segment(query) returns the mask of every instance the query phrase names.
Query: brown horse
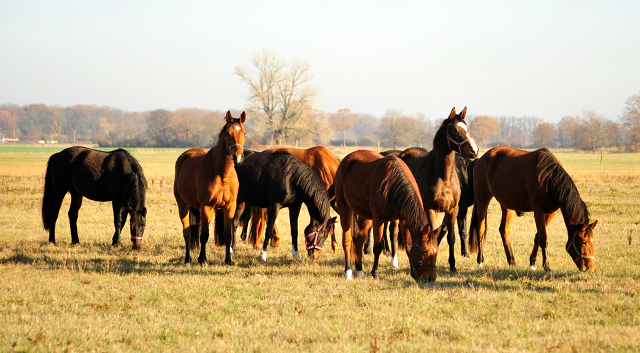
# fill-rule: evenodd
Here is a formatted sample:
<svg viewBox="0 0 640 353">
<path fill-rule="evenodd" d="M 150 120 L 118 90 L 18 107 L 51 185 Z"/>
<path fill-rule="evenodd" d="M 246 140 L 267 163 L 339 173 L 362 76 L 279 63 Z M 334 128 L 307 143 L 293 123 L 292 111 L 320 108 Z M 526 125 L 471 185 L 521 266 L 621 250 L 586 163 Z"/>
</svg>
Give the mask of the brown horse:
<svg viewBox="0 0 640 353">
<path fill-rule="evenodd" d="M 547 258 L 547 233 L 546 228 L 558 211 L 562 213 L 568 233 L 566 249 L 579 270 L 594 270 L 595 266 L 593 229 L 598 222 L 589 223 L 589 212 L 570 176 L 551 152 L 544 148 L 531 152 L 502 146 L 490 149 L 478 160 L 474 169 L 474 186 L 476 205 L 473 212 L 470 233 L 470 246 L 472 252 L 478 251 L 478 263 L 481 267 L 484 261 L 483 252 L 483 243 L 486 230 L 487 209 L 490 201 L 494 196 L 502 208 L 502 218 L 499 230 L 501 235 L 508 263 L 512 266 L 516 264 L 510 243 L 511 221 L 516 211 L 525 212 L 533 212 L 537 230 L 535 237 L 533 250 L 530 257 L 530 266 L 534 271 L 538 248 L 541 248 L 544 270 L 550 270 Z"/>
<path fill-rule="evenodd" d="M 267 152 L 288 151 L 298 159 L 313 170 L 320 178 L 328 193 L 332 208 L 337 211 L 335 204 L 334 180 L 337 168 L 340 163 L 336 156 L 323 146 L 316 146 L 306 149 L 284 147 L 267 150 Z M 257 249 L 266 224 L 267 214 L 266 209 L 257 208 L 253 207 L 252 211 L 251 220 L 253 218 L 249 239 L 253 246 Z M 279 243 L 279 233 L 276 227 L 272 242 L 273 247 L 277 247 Z M 332 233 L 332 248 L 335 253 L 337 244 L 334 233 Z"/>
<path fill-rule="evenodd" d="M 447 237 L 449 248 L 449 264 L 451 273 L 456 273 L 454 249 L 455 241 L 455 224 L 459 210 L 458 205 L 460 198 L 461 190 L 456 167 L 456 153 L 469 160 L 476 158 L 478 153 L 478 148 L 469 132 L 469 128 L 464 119 L 467 111 L 466 107 L 458 115 L 453 107 L 449 117 L 443 121 L 433 140 L 433 149 L 429 152 L 423 149 L 413 148 L 405 150 L 398 156 L 407 163 L 417 182 L 431 228 L 437 228 L 436 219 L 439 212 L 445 212 L 444 223 L 449 231 Z M 462 242 L 461 247 L 462 255 L 467 257 L 466 242 Z"/>
<path fill-rule="evenodd" d="M 402 233 L 410 236 L 405 239 L 412 277 L 417 280 L 427 280 L 432 281 L 436 279 L 437 236 L 440 230 L 433 231 L 427 220 L 416 182 L 406 164 L 394 155 L 385 157 L 372 151 L 359 150 L 351 153 L 344 158 L 338 168 L 335 181 L 336 203 L 339 210 L 341 224 L 343 231 L 343 247 L 345 255 L 345 275 L 347 279 L 352 279 L 351 258 L 353 254 L 358 277 L 365 277 L 362 268 L 363 247 L 369 228 L 373 226 L 374 242 L 374 262 L 371 274 L 376 278 L 380 252 L 382 252 L 382 223 L 400 219 L 402 228 L 406 227 L 408 231 Z M 356 217 L 363 219 L 363 227 L 358 227 Z"/>
<path fill-rule="evenodd" d="M 201 243 L 201 250 L 198 262 L 202 264 L 206 262 L 206 246 L 209 236 L 209 225 L 216 209 L 222 209 L 224 213 L 224 239 L 226 247 L 225 263 L 233 266 L 231 242 L 231 226 L 235 214 L 239 184 L 238 179 L 234 166 L 240 164 L 243 158 L 243 147 L 245 140 L 245 113 L 243 112 L 239 119 L 234 119 L 228 110 L 225 119 L 225 124 L 220 132 L 216 146 L 208 151 L 204 149 L 190 149 L 181 154 L 176 162 L 175 171 L 174 192 L 182 224 L 186 248 L 185 262 L 187 266 L 191 263 L 190 250 L 198 247 L 198 233 L 197 224 L 201 215 L 204 221 L 200 223 Z M 190 223 L 190 211 L 196 220 L 194 227 Z M 221 245 L 220 239 L 216 239 L 216 244 Z"/>
</svg>

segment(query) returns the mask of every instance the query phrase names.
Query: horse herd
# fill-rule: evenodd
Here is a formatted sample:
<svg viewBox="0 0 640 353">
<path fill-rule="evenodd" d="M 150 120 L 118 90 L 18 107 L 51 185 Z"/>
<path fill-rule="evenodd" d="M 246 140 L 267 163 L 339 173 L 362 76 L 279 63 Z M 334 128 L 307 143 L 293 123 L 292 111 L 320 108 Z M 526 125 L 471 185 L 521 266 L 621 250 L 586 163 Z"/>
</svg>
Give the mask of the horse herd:
<svg viewBox="0 0 640 353">
<path fill-rule="evenodd" d="M 571 178 L 549 149 L 541 149 L 531 152 L 508 147 L 494 147 L 477 160 L 478 150 L 465 119 L 466 106 L 459 114 L 453 109 L 435 134 L 432 151 L 416 147 L 381 154 L 365 150 L 354 151 L 340 161 L 323 146 L 306 149 L 280 148 L 258 152 L 245 150 L 245 112 L 237 119 L 227 112 L 216 146 L 210 149 L 189 149 L 179 156 L 175 165 L 174 195 L 177 203 L 185 242 L 185 266 L 191 263 L 190 251 L 200 247 L 199 263 L 207 262 L 206 247 L 209 237 L 209 226 L 215 215 L 214 236 L 216 244 L 226 248 L 225 263 L 233 266 L 236 227 L 243 226 L 241 238 L 246 239 L 249 219 L 253 218 L 249 239 L 256 248 L 260 247 L 260 260 L 267 261 L 268 243 L 277 244 L 279 239 L 275 221 L 281 208 L 289 208 L 293 257 L 299 260 L 298 241 L 298 216 L 304 203 L 311 219 L 303 232 L 308 256 L 315 259 L 320 256 L 326 239 L 331 237 L 334 252 L 337 244 L 334 231 L 337 218 L 331 216 L 331 207 L 340 215 L 345 278 L 363 277 L 363 252 L 370 233 L 374 260 L 371 274 L 376 277 L 380 257 L 386 243 L 391 245 L 393 267 L 398 267 L 396 246 L 406 249 L 412 277 L 417 281 L 436 279 L 436 260 L 440 241 L 446 234 L 449 247 L 449 270 L 456 273 L 454 228 L 457 219 L 460 236 L 462 257 L 476 252 L 479 266 L 484 262 L 483 249 L 488 204 L 493 197 L 498 201 L 503 212 L 499 229 L 508 263 L 515 265 L 510 239 L 511 221 L 514 215 L 533 211 L 537 230 L 529 265 L 535 270 L 537 251 L 541 250 L 543 268 L 548 271 L 546 227 L 560 210 L 568 232 L 566 250 L 580 271 L 595 270 L 593 229 L 598 221 L 590 223 L 588 210 Z M 147 185 L 141 166 L 129 153 L 121 149 L 105 152 L 75 146 L 51 155 L 47 165 L 42 210 L 43 227 L 49 232 L 49 241 L 55 244 L 55 225 L 64 196 L 71 193 L 71 203 L 68 213 L 73 243 L 78 243 L 77 218 L 84 197 L 97 201 L 112 201 L 115 231 L 112 241 L 113 246 L 121 245 L 120 235 L 129 214 L 133 249 L 140 248 L 144 233 L 147 210 L 145 198 Z M 473 208 L 467 250 L 466 213 L 472 204 Z M 390 224 L 391 241 L 386 241 L 386 224 Z M 257 244 L 266 223 L 266 231 L 262 245 Z M 439 212 L 444 212 L 443 224 L 436 224 Z"/>
</svg>

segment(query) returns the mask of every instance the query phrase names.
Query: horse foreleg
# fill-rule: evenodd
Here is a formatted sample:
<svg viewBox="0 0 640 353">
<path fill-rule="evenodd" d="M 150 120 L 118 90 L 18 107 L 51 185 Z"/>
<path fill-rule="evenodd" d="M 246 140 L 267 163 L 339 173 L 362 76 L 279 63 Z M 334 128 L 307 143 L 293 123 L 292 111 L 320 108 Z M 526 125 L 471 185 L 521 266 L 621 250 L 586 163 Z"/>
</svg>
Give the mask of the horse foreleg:
<svg viewBox="0 0 640 353">
<path fill-rule="evenodd" d="M 537 232 L 534 239 L 534 244 L 532 252 L 530 256 L 530 266 L 532 270 L 536 270 L 535 264 L 537 256 L 538 248 L 542 248 L 543 260 L 543 267 L 546 271 L 550 270 L 548 262 L 546 258 L 546 249 L 547 237 L 546 228 L 551 222 L 557 213 L 557 211 L 553 212 L 554 213 L 544 215 L 544 224 L 541 228 L 538 218 L 538 213 L 534 211 L 534 216 L 536 223 Z M 544 240 L 545 246 L 543 250 L 542 246 L 542 234 L 544 234 Z"/>
<path fill-rule="evenodd" d="M 379 257 L 382 252 L 384 245 L 382 237 L 383 237 L 383 233 L 382 229 L 385 225 L 385 222 L 374 221 L 372 224 L 374 245 L 373 248 L 374 257 L 374 261 L 372 269 L 371 274 L 374 278 L 377 278 L 378 272 Z"/>
<path fill-rule="evenodd" d="M 357 277 L 362 278 L 364 277 L 363 266 L 363 256 L 364 244 L 367 237 L 372 224 L 371 220 L 360 217 L 358 220 L 359 231 L 355 234 L 354 239 L 355 250 L 354 255 L 356 273 Z"/>
<path fill-rule="evenodd" d="M 445 223 L 449 231 L 447 235 L 447 240 L 449 247 L 449 257 L 450 273 L 454 274 L 458 272 L 455 265 L 455 242 L 456 238 L 455 229 L 455 224 L 457 216 L 457 206 L 452 212 L 445 214 L 444 224 Z"/>
<path fill-rule="evenodd" d="M 190 224 L 190 210 L 189 206 L 181 202 L 178 202 L 178 208 L 180 220 L 182 224 L 182 228 L 183 237 L 185 241 L 185 250 L 186 248 L 185 257 L 185 266 L 189 266 L 191 262 L 190 250 L 192 246 L 191 242 L 193 229 Z"/>
<path fill-rule="evenodd" d="M 389 222 L 389 240 L 391 251 L 391 264 L 396 270 L 399 266 L 399 262 L 397 253 L 398 247 L 398 239 L 400 231 L 399 222 L 398 220 Z"/>
<path fill-rule="evenodd" d="M 511 223 L 513 218 L 515 214 L 515 211 L 502 207 L 502 214 L 501 221 L 499 229 L 508 263 L 511 266 L 515 266 L 516 262 L 513 254 L 510 240 L 511 228 Z"/>
<path fill-rule="evenodd" d="M 274 234 L 274 227 L 277 216 L 282 206 L 278 202 L 270 205 L 268 209 L 267 220 L 267 225 L 265 233 L 265 237 L 262 248 L 260 252 L 260 260 L 266 262 L 267 257 L 267 253 L 266 253 L 269 242 L 272 238 Z"/>
<path fill-rule="evenodd" d="M 355 215 L 346 205 L 340 208 L 342 211 L 340 214 L 340 221 L 343 234 L 342 243 L 344 253 L 345 257 L 345 268 L 344 273 L 347 280 L 352 280 L 352 269 L 351 264 L 352 246 L 353 238 L 352 240 L 353 233 L 355 226 Z"/>
<path fill-rule="evenodd" d="M 369 231 L 366 236 L 366 238 L 364 248 L 364 254 L 368 254 L 372 253 L 373 245 L 374 241 L 373 240 L 373 235 L 371 231 Z"/>
<path fill-rule="evenodd" d="M 459 212 L 457 218 L 457 222 L 459 235 L 461 243 L 461 256 L 465 257 L 469 257 L 467 246 L 467 240 L 468 236 L 467 233 L 466 224 L 468 208 L 465 204 L 464 206 L 459 206 Z"/>
<path fill-rule="evenodd" d="M 292 255 L 296 261 L 301 261 L 301 259 L 298 250 L 298 219 L 301 207 L 301 204 L 294 204 L 289 207 L 289 213 L 290 223 L 292 242 Z"/>
<path fill-rule="evenodd" d="M 71 192 L 71 202 L 68 214 L 70 225 L 72 244 L 79 244 L 79 239 L 77 227 L 77 222 L 79 210 L 82 204 L 83 198 L 80 194 L 76 192 Z M 114 206 L 114 218 L 117 220 L 119 217 L 119 207 L 117 211 L 116 211 Z M 120 236 L 119 235 L 119 230 L 117 222 L 116 224 L 116 235 Z M 114 237 L 115 240 L 115 234 Z"/>
<path fill-rule="evenodd" d="M 200 242 L 201 250 L 198 259 L 199 264 L 205 264 L 207 260 L 206 251 L 206 245 L 208 241 L 210 233 L 209 230 L 209 225 L 213 218 L 215 212 L 213 208 L 209 206 L 201 206 L 200 209 L 201 220 L 200 227 Z"/>
<path fill-rule="evenodd" d="M 236 210 L 236 202 L 231 202 L 223 209 L 224 213 L 224 242 L 226 246 L 225 259 L 225 264 L 232 266 L 234 265 L 232 258 L 232 254 L 233 250 L 232 246 L 235 242 L 235 235 L 236 234 L 232 233 L 234 222 L 234 218 Z"/>
<path fill-rule="evenodd" d="M 484 241 L 486 233 L 486 221 L 487 215 L 488 201 L 486 204 L 478 202 L 478 193 L 476 193 L 476 213 L 473 217 L 477 217 L 478 246 L 477 262 L 479 267 L 482 267 L 484 264 L 484 258 L 483 253 Z"/>
</svg>

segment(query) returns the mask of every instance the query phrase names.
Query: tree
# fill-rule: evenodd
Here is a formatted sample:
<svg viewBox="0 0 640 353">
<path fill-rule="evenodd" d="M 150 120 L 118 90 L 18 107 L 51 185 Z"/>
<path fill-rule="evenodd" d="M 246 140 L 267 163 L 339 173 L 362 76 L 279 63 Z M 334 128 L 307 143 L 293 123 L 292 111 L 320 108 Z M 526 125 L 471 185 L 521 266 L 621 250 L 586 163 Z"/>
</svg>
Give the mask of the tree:
<svg viewBox="0 0 640 353">
<path fill-rule="evenodd" d="M 483 146 L 488 142 L 491 137 L 498 135 L 498 130 L 499 126 L 498 122 L 494 119 L 487 115 L 483 115 L 475 118 L 470 123 L 472 130 L 471 134 L 478 143 Z"/>
<path fill-rule="evenodd" d="M 431 120 L 422 113 L 418 112 L 413 119 L 415 128 L 411 132 L 413 143 L 414 141 L 415 146 L 421 147 L 429 145 L 431 135 L 433 135 Z"/>
<path fill-rule="evenodd" d="M 253 110 L 263 113 L 262 122 L 270 128 L 272 139 L 277 138 L 280 145 L 284 142 L 288 134 L 297 129 L 304 129 L 303 121 L 312 115 L 312 107 L 316 92 L 314 88 L 305 85 L 312 78 L 308 64 L 301 61 L 286 62 L 270 52 L 265 51 L 252 57 L 252 68 L 236 67 L 236 73 L 242 80 L 248 84 L 250 89 L 249 98 Z"/>
<path fill-rule="evenodd" d="M 548 122 L 541 122 L 537 127 L 534 134 L 533 142 L 536 147 L 551 147 L 555 137 L 555 133 L 554 128 L 552 124 Z"/>
<path fill-rule="evenodd" d="M 583 111 L 583 118 L 581 126 L 582 128 L 582 140 L 583 144 L 582 147 L 589 149 L 594 153 L 598 148 L 602 147 L 605 135 L 605 131 L 603 127 L 603 121 L 607 119 L 604 116 L 598 115 L 594 112 L 590 110 Z"/>
<path fill-rule="evenodd" d="M 623 114 L 620 120 L 624 126 L 628 126 L 628 131 L 630 146 L 631 150 L 640 150 L 640 92 L 628 98 L 625 103 L 626 105 L 623 110 Z"/>
<path fill-rule="evenodd" d="M 169 146 L 173 139 L 173 135 L 172 131 L 173 125 L 173 113 L 163 109 L 151 111 L 147 117 L 148 128 L 147 133 L 152 141 L 156 146 Z"/>
<path fill-rule="evenodd" d="M 396 149 L 397 145 L 405 142 L 414 124 L 412 119 L 403 115 L 401 111 L 395 110 L 387 110 L 381 121 L 380 128 L 382 137 L 390 140 L 393 146 L 393 149 Z"/>
<path fill-rule="evenodd" d="M 557 125 L 556 136 L 559 147 L 564 148 L 569 148 L 571 147 L 576 148 L 580 146 L 581 142 L 581 128 L 582 118 L 578 116 L 573 117 L 571 116 L 564 116 Z"/>
<path fill-rule="evenodd" d="M 346 132 L 353 128 L 353 127 L 356 122 L 356 115 L 348 108 L 342 108 L 335 113 L 330 116 L 330 121 L 334 129 L 339 132 L 343 133 L 343 146 L 346 146 Z"/>
<path fill-rule="evenodd" d="M 16 118 L 10 111 L 0 110 L 0 132 L 2 133 L 4 138 L 17 138 L 15 131 L 16 131 Z"/>
</svg>

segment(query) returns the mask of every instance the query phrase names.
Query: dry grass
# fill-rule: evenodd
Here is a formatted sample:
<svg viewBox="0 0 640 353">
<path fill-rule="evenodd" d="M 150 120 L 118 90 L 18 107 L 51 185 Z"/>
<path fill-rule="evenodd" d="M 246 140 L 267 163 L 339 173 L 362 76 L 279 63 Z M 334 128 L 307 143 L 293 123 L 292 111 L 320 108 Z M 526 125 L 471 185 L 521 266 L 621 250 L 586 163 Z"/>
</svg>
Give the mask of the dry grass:
<svg viewBox="0 0 640 353">
<path fill-rule="evenodd" d="M 345 281 L 342 275 L 344 255 L 325 252 L 319 261 L 295 262 L 290 254 L 288 218 L 284 211 L 277 222 L 284 236 L 279 249 L 270 249 L 267 265 L 257 262 L 258 252 L 243 243 L 237 247 L 235 268 L 223 265 L 223 249 L 209 245 L 209 265 L 183 267 L 184 247 L 172 192 L 173 164 L 179 154 L 140 152 L 136 154 L 149 181 L 147 229 L 142 251 L 133 252 L 129 241 L 121 248 L 109 247 L 113 230 L 110 205 L 85 200 L 79 217 L 80 246 L 71 246 L 66 214 L 69 198 L 65 200 L 57 227 L 58 246 L 49 245 L 39 217 L 46 154 L 0 154 L 0 323 L 0 351 L 275 351 L 350 351 L 395 352 L 425 350 L 448 351 L 640 351 L 640 338 L 637 333 L 640 322 L 640 155 L 604 155 L 612 163 L 599 170 L 599 155 L 562 153 L 558 156 L 572 176 L 598 224 L 596 231 L 597 273 L 579 273 L 564 250 L 567 235 L 560 216 L 550 225 L 550 273 L 529 271 L 527 264 L 535 230 L 532 214 L 514 220 L 512 240 L 518 266 L 508 267 L 497 230 L 499 213 L 496 203 L 490 207 L 484 269 L 477 269 L 475 259 L 457 257 L 459 275 L 448 275 L 447 246 L 441 246 L 437 283 L 418 285 L 409 277 L 406 256 L 400 254 L 401 268 L 395 272 L 384 256 L 379 279 Z M 372 257 L 365 257 L 365 268 L 370 270 Z"/>
</svg>

